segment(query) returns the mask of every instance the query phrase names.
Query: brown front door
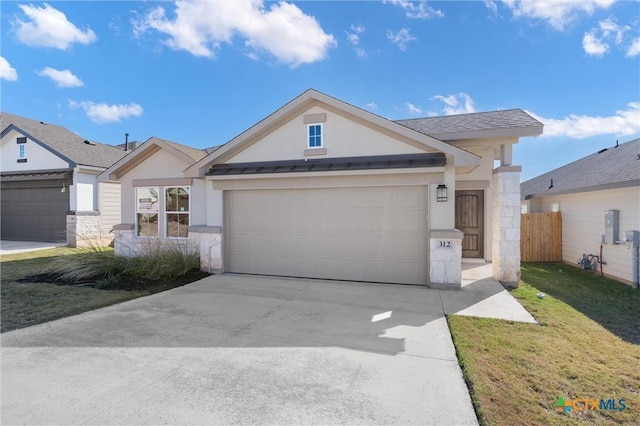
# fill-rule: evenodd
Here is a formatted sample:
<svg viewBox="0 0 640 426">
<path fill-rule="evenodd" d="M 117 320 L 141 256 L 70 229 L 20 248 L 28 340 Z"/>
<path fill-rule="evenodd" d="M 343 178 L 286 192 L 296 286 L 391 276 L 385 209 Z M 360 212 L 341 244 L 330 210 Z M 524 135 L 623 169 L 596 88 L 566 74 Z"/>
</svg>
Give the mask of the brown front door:
<svg viewBox="0 0 640 426">
<path fill-rule="evenodd" d="M 456 192 L 455 197 L 455 227 L 464 233 L 462 244 L 462 254 L 463 258 L 483 258 L 483 253 L 484 239 L 483 226 L 484 220 L 483 216 L 484 206 L 484 190 L 461 190 Z"/>
</svg>

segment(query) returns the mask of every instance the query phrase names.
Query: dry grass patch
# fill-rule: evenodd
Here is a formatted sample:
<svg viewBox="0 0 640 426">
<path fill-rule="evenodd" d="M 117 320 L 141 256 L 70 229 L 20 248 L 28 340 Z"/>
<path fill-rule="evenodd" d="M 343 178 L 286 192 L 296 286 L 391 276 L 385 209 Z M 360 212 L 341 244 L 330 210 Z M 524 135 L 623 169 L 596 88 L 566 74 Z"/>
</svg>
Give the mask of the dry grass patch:
<svg viewBox="0 0 640 426">
<path fill-rule="evenodd" d="M 61 248 L 3 256 L 0 260 L 1 284 L 0 290 L 1 312 L 1 333 L 85 312 L 183 285 L 206 276 L 202 271 L 192 269 L 197 264 L 189 257 L 173 252 L 154 253 L 149 257 L 127 259 L 115 257 L 112 249 L 94 247 L 84 250 Z"/>
<path fill-rule="evenodd" d="M 536 325 L 470 317 L 450 316 L 448 320 L 465 377 L 472 391 L 472 395 L 481 423 L 491 425 L 514 424 L 527 425 L 578 424 L 640 424 L 640 292 L 622 284 L 560 264 L 524 264 L 521 286 L 512 293 L 541 324 Z M 560 397 L 571 399 L 585 398 L 594 399 L 625 398 L 627 408 L 622 411 L 596 410 L 584 411 L 572 410 L 566 415 L 559 413 L 554 406 Z M 543 300 L 535 295 L 541 291 L 547 294 Z"/>
</svg>

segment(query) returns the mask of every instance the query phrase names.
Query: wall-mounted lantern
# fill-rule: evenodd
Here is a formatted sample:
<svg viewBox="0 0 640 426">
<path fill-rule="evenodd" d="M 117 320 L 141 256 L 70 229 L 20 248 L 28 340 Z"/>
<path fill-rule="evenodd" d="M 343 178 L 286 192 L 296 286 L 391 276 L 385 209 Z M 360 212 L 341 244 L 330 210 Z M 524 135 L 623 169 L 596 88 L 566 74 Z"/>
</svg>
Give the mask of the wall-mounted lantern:
<svg viewBox="0 0 640 426">
<path fill-rule="evenodd" d="M 436 194 L 437 196 L 437 202 L 446 202 L 448 198 L 448 191 L 446 185 L 442 184 L 439 184 L 437 188 Z"/>
</svg>

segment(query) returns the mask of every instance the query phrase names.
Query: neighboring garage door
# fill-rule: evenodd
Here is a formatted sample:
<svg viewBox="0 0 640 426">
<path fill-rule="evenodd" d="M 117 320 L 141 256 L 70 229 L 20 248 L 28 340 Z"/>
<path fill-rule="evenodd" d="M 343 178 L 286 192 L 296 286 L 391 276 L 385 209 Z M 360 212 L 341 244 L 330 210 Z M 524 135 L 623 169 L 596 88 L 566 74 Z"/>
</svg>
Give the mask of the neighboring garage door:
<svg viewBox="0 0 640 426">
<path fill-rule="evenodd" d="M 66 241 L 66 215 L 69 208 L 69 200 L 68 191 L 61 192 L 61 181 L 39 181 L 37 186 L 20 187 L 20 182 L 3 182 L 1 192 L 1 238 L 4 240 L 62 242 Z M 35 182 L 25 182 L 25 184 L 35 185 Z"/>
<path fill-rule="evenodd" d="M 227 261 L 226 268 L 229 272 L 390 283 L 427 284 L 427 266 L 428 228 L 426 220 L 426 186 L 408 187 L 339 188 L 229 191 L 226 196 Z"/>
</svg>

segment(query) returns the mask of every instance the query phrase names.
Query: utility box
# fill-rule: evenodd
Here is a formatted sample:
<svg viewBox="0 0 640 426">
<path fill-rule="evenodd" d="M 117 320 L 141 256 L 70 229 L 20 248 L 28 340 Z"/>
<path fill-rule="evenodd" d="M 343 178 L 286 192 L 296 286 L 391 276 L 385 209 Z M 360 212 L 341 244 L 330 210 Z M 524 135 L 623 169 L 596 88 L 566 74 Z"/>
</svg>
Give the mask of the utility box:
<svg viewBox="0 0 640 426">
<path fill-rule="evenodd" d="M 619 210 L 606 210 L 605 213 L 605 244 L 617 244 L 618 240 L 619 232 Z"/>
</svg>

